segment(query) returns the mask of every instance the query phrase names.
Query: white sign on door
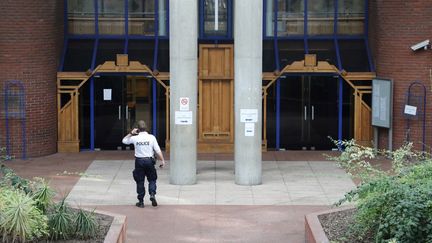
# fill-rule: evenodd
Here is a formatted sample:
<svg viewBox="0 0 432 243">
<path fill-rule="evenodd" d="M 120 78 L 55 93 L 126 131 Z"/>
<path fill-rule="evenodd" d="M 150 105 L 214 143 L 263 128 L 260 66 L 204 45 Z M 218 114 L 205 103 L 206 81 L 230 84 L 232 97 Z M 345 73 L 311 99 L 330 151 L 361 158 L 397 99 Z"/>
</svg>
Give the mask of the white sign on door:
<svg viewBox="0 0 432 243">
<path fill-rule="evenodd" d="M 189 105 L 190 101 L 189 97 L 180 97 L 179 101 L 180 107 L 180 111 L 189 111 Z"/>
<path fill-rule="evenodd" d="M 103 99 L 104 101 L 108 101 L 112 100 L 112 89 L 103 89 Z"/>
</svg>

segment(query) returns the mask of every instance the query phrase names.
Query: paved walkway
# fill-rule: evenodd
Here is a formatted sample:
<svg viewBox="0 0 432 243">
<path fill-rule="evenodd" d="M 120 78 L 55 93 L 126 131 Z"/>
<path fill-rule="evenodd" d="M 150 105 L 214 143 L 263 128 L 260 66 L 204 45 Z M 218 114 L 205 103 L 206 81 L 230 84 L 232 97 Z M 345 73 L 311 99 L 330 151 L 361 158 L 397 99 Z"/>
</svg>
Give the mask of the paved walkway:
<svg viewBox="0 0 432 243">
<path fill-rule="evenodd" d="M 263 161 L 263 185 L 251 186 L 242 186 L 234 184 L 234 161 L 197 161 L 197 184 L 181 186 L 169 184 L 169 168 L 158 169 L 158 200 L 161 205 L 330 205 L 342 197 L 344 193 L 354 188 L 354 184 L 344 171 L 336 167 L 334 163 L 323 161 Z M 131 173 L 134 167 L 134 160 L 97 160 L 92 163 L 78 182 L 73 188 L 68 197 L 68 202 L 72 204 L 85 205 L 132 205 L 136 200 L 135 183 L 132 178 Z"/>
<path fill-rule="evenodd" d="M 127 243 L 154 242 L 282 242 L 298 243 L 304 242 L 304 215 L 328 209 L 330 204 L 355 185 L 342 171 L 324 159 L 321 151 L 291 151 L 263 153 L 263 184 L 258 186 L 237 186 L 234 182 L 233 154 L 198 154 L 198 184 L 189 186 L 175 186 L 168 183 L 169 167 L 159 171 L 158 192 L 159 207 L 153 208 L 146 197 L 146 208 L 138 208 L 134 206 L 136 200 L 134 183 L 131 176 L 133 151 L 102 151 L 100 152 L 85 152 L 73 154 L 58 154 L 26 160 L 15 160 L 6 163 L 20 175 L 27 178 L 37 176 L 49 179 L 53 188 L 57 189 L 57 199 L 69 193 L 69 202 L 83 206 L 90 205 L 96 208 L 126 215 L 128 219 Z M 169 160 L 169 154 L 164 156 Z M 83 176 L 76 175 L 83 172 Z"/>
</svg>

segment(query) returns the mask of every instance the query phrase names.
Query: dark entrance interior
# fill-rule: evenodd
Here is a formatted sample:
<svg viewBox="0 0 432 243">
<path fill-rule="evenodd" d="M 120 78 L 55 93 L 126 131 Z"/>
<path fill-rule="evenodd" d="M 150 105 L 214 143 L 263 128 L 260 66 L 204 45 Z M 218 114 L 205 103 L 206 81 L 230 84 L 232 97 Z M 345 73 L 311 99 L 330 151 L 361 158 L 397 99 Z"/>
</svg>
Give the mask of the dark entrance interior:
<svg viewBox="0 0 432 243">
<path fill-rule="evenodd" d="M 335 147 L 328 137 L 337 139 L 338 131 L 338 78 L 331 76 L 288 76 L 281 80 L 281 91 L 280 95 L 281 99 L 280 126 L 280 147 L 285 149 L 312 150 L 327 150 Z"/>
<path fill-rule="evenodd" d="M 152 106 L 151 89 L 152 81 L 150 78 L 134 76 L 122 76 L 102 76 L 94 78 L 94 106 L 95 118 L 94 125 L 95 149 L 108 150 L 118 150 L 131 149 L 133 148 L 121 143 L 122 139 L 126 133 L 136 126 L 136 121 L 141 120 L 145 121 L 150 132 L 152 125 Z M 82 135 L 81 147 L 89 147 L 90 139 L 89 108 L 89 95 L 82 95 L 81 100 L 81 110 L 82 114 L 80 124 L 80 130 Z M 89 88 L 87 84 L 85 88 Z"/>
</svg>

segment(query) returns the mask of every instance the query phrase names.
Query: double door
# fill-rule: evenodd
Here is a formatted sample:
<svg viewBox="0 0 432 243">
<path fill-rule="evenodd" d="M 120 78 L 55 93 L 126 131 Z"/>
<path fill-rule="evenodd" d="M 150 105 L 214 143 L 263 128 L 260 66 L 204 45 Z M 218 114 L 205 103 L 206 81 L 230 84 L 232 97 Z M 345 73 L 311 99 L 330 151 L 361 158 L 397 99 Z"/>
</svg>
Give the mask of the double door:
<svg viewBox="0 0 432 243">
<path fill-rule="evenodd" d="M 335 147 L 329 137 L 336 139 L 338 134 L 338 79 L 331 76 L 295 76 L 286 78 L 281 80 L 281 103 L 280 122 L 281 126 L 280 133 L 280 147 L 288 149 L 319 150 L 327 150 Z"/>
<path fill-rule="evenodd" d="M 131 129 L 135 127 L 138 120 L 144 120 L 149 130 L 151 127 L 151 110 L 150 87 L 151 83 L 148 78 L 140 77 L 114 76 L 103 76 L 95 79 L 94 99 L 95 115 L 94 128 L 95 148 L 105 150 L 113 150 L 132 149 L 127 145 L 122 144 L 122 139 Z"/>
</svg>

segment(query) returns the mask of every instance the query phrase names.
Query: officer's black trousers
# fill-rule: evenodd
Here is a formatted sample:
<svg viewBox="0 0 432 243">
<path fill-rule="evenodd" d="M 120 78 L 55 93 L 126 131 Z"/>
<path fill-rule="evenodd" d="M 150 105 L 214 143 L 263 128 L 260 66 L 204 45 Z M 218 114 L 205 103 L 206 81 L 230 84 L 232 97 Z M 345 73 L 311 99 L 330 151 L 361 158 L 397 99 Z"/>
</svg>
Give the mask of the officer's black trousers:
<svg viewBox="0 0 432 243">
<path fill-rule="evenodd" d="M 146 177 L 149 184 L 148 187 L 149 194 L 152 195 L 156 194 L 156 187 L 157 173 L 155 167 L 155 163 L 157 162 L 153 159 L 155 158 L 147 157 L 145 158 L 136 158 L 135 161 L 135 168 L 133 172 L 133 177 L 136 183 L 137 195 L 138 193 L 137 197 L 139 201 L 143 201 L 143 200 L 145 193 L 145 188 L 144 184 L 145 178 Z"/>
</svg>

